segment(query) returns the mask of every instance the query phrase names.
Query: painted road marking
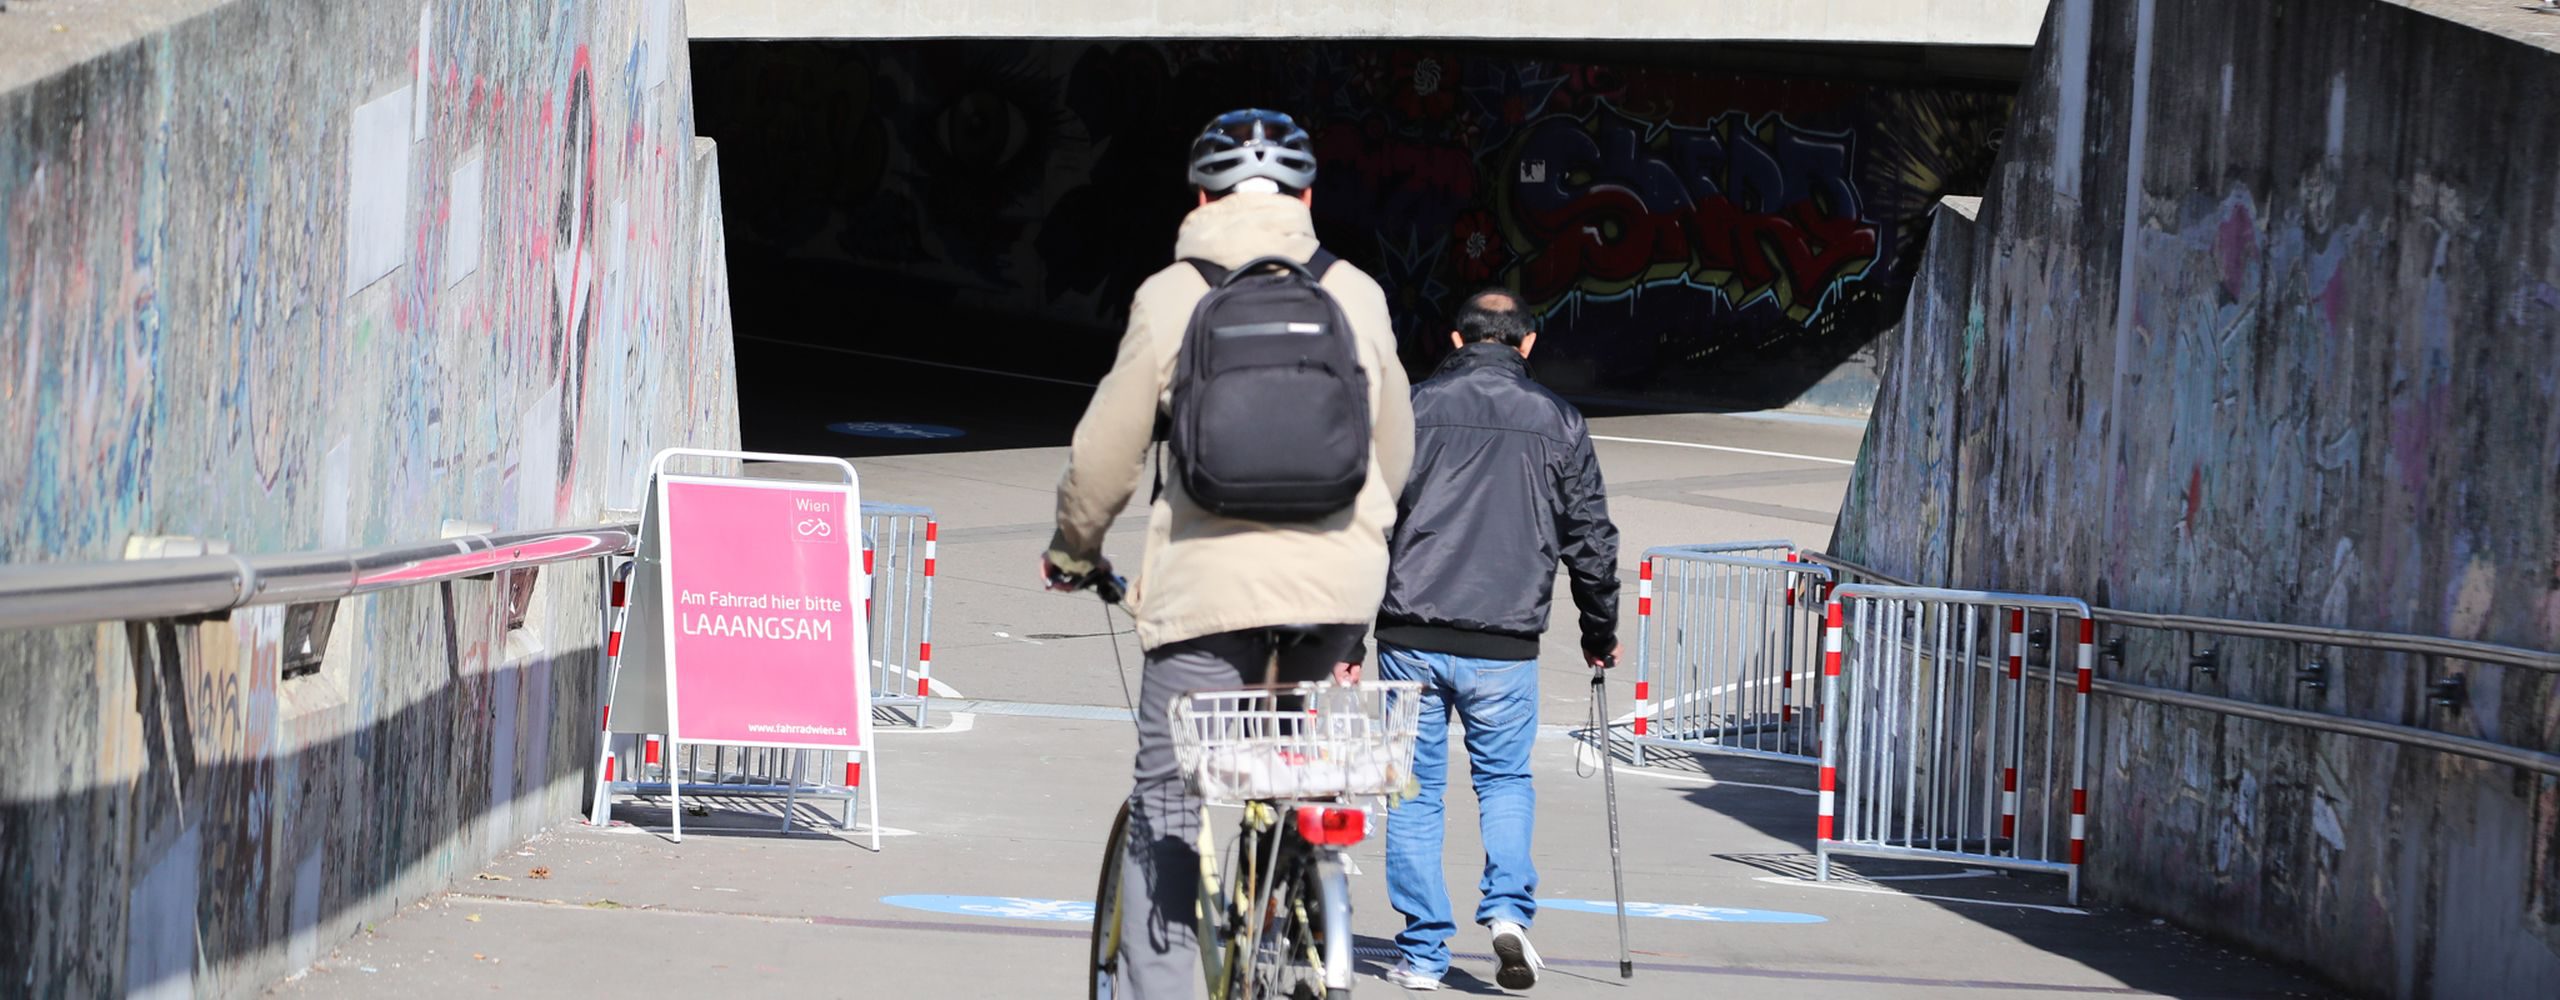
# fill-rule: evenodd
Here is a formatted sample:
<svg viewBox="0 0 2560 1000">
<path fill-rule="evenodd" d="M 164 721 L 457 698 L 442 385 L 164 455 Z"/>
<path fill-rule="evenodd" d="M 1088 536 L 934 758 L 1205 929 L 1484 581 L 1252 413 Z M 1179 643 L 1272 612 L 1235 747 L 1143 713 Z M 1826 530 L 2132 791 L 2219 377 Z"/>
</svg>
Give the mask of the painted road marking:
<svg viewBox="0 0 2560 1000">
<path fill-rule="evenodd" d="M 1710 787 L 1722 786 L 1777 791 L 1807 797 L 1817 796 L 1818 792 L 1812 789 L 1762 783 L 1722 780 L 1706 774 L 1692 774 L 1629 766 L 1623 766 L 1616 769 L 1618 774 L 1638 774 L 1666 780 L 1693 782 Z"/>
<path fill-rule="evenodd" d="M 1685 904 L 1630 901 L 1626 904 L 1627 916 L 1694 922 L 1800 924 L 1826 923 L 1828 918 L 1807 913 Z M 1558 910 L 1616 915 L 1616 904 L 1611 900 L 1567 899 L 1539 899 L 1538 905 L 1541 910 Z"/>
<path fill-rule="evenodd" d="M 949 915 L 1065 923 L 1090 923 L 1095 910 L 1092 901 L 1014 897 L 926 894 L 884 896 L 880 901 L 886 905 Z M 1796 912 L 1683 904 L 1630 901 L 1627 905 L 1628 916 L 1697 922 L 1808 924 L 1828 922 L 1823 916 Z M 1615 915 L 1615 903 L 1609 900 L 1543 899 L 1538 902 L 1543 909 Z"/>
<path fill-rule="evenodd" d="M 943 713 L 945 721 L 929 727 L 919 727 L 903 725 L 894 726 L 882 725 L 875 730 L 876 736 L 935 735 L 947 735 L 973 732 L 976 719 L 975 713 L 960 711 L 947 711 Z"/>
<path fill-rule="evenodd" d="M 838 826 L 831 818 L 815 821 L 803 816 L 793 829 L 793 836 L 819 835 L 868 836 L 873 828 L 869 823 L 860 823 L 849 829 Z M 654 837 L 663 836 L 666 828 L 645 826 L 615 820 L 609 827 L 588 828 L 590 832 L 599 832 L 612 835 L 642 835 Z M 701 826 L 702 831 L 711 835 L 765 832 L 762 827 L 722 826 Z M 916 831 L 901 828 L 882 826 L 877 829 L 881 837 L 902 837 L 917 836 Z M 722 797 L 722 793 L 710 790 L 707 784 L 700 793 L 693 791 L 693 786 L 688 786 L 688 793 L 705 799 Z M 777 814 L 761 813 L 741 813 L 762 818 L 777 818 Z M 659 808 L 665 808 L 661 801 L 655 804 Z M 736 813 L 741 811 L 725 809 L 722 811 Z"/>
<path fill-rule="evenodd" d="M 1051 922 L 1091 923 L 1094 911 L 1091 900 L 1065 900 L 1011 897 L 923 894 L 885 896 L 880 901 L 887 905 L 942 914 Z"/>
<path fill-rule="evenodd" d="M 1660 445 L 1769 457 L 1799 460 L 1834 465 L 1853 466 L 1857 463 L 1853 460 L 1699 443 L 1602 435 L 1589 435 L 1595 441 Z"/>
<path fill-rule="evenodd" d="M 923 366 L 1020 379 L 1083 388 L 1097 387 L 1095 383 L 996 369 L 991 369 L 839 347 L 742 334 L 737 334 L 735 338 L 740 339 L 905 363 Z"/>
<path fill-rule="evenodd" d="M 880 421 L 848 421 L 828 424 L 828 429 L 836 433 L 868 438 L 913 439 L 923 440 L 965 437 L 965 430 L 942 425 Z"/>
<path fill-rule="evenodd" d="M 1950 903 L 2021 908 L 2068 915 L 2087 915 L 2087 911 L 2073 907 L 1909 893 L 1891 889 L 1830 882 L 1808 881 L 1803 879 L 1781 876 L 1763 876 L 1755 880 L 1764 883 L 1802 888 L 1893 896 Z"/>
</svg>

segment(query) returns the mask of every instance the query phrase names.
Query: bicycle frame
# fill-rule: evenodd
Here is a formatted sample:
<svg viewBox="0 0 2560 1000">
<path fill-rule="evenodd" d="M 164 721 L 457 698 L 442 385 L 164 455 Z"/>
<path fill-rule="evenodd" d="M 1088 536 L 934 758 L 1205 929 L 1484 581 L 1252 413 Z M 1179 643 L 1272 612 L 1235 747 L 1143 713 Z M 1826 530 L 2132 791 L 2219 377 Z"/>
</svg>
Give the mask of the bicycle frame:
<svg viewBox="0 0 2560 1000">
<path fill-rule="evenodd" d="M 1352 987 L 1353 955 L 1348 880 L 1344 863 L 1348 850 L 1307 842 L 1284 818 L 1293 814 L 1296 803 L 1258 801 L 1245 803 L 1238 844 L 1257 847 L 1255 838 L 1267 838 L 1269 851 L 1245 855 L 1250 865 L 1225 880 L 1219 868 L 1215 826 L 1207 821 L 1206 808 L 1198 848 L 1201 860 L 1199 901 L 1195 919 L 1201 970 L 1210 1000 L 1234 1000 L 1240 968 L 1250 967 L 1253 951 L 1262 942 L 1270 895 L 1283 851 L 1304 850 L 1314 868 L 1310 884 L 1315 891 L 1314 912 L 1307 912 L 1310 901 L 1297 898 L 1291 914 L 1304 925 L 1320 929 L 1323 952 L 1306 956 L 1322 971 L 1327 997 L 1346 996 Z M 1122 934 L 1122 899 L 1115 881 L 1116 869 L 1105 870 L 1107 905 L 1097 907 L 1098 973 L 1107 973 L 1116 965 Z"/>
<path fill-rule="evenodd" d="M 1346 995 L 1351 988 L 1352 962 L 1348 884 L 1341 862 L 1347 851 L 1307 842 L 1288 820 L 1303 803 L 1270 801 L 1246 802 L 1238 839 L 1251 847 L 1250 837 L 1268 838 L 1269 849 L 1259 857 L 1260 866 L 1237 873 L 1231 891 L 1221 895 L 1213 829 L 1204 816 L 1200 846 L 1203 877 L 1197 936 L 1212 1000 L 1229 1000 L 1229 991 L 1238 980 L 1238 966 L 1250 967 L 1252 956 L 1263 940 L 1270 908 L 1266 903 L 1280 880 L 1282 852 L 1305 851 L 1315 868 L 1312 884 L 1317 893 L 1315 919 L 1304 909 L 1310 901 L 1296 898 L 1292 914 L 1302 925 L 1319 929 L 1325 953 L 1308 955 L 1311 965 L 1321 968 L 1328 995 Z M 1223 917 L 1230 915 L 1240 919 L 1242 934 L 1230 934 Z"/>
</svg>

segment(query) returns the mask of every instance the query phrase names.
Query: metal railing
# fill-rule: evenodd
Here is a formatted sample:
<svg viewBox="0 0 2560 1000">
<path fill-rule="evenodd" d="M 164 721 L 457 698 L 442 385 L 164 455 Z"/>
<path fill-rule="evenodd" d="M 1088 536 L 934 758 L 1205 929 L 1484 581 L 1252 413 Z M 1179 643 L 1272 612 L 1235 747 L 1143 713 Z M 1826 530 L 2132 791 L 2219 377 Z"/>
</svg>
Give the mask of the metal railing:
<svg viewBox="0 0 2560 1000">
<path fill-rule="evenodd" d="M 2232 716 L 2420 748 L 2502 764 L 2560 778 L 2560 755 L 2436 730 L 2097 677 L 2090 682 L 2094 694 Z M 2392 652 L 2560 672 L 2560 654 L 2467 640 L 2365 630 L 2090 608 L 2091 618 L 2102 626 L 2246 637 L 2382 652 Z M 1806 552 L 1805 560 L 1834 568 L 1842 576 L 1898 586 L 1911 585 L 1888 574 L 1823 553 Z"/>
<path fill-rule="evenodd" d="M 1821 623 L 1819 603 L 1804 600 L 1830 585 L 1831 569 L 1798 561 L 1791 543 L 1780 541 L 1664 546 L 1646 550 L 1640 563 L 1635 638 L 1635 709 L 1631 720 L 1635 763 L 1648 764 L 1647 746 L 1807 762 L 1817 757 L 1812 728 L 1803 723 L 1818 705 L 1816 681 Z"/>
<path fill-rule="evenodd" d="M 465 536 L 434 542 L 337 551 L 255 555 L 228 554 L 99 562 L 0 566 L 0 629 L 38 628 L 99 622 L 199 618 L 251 606 L 322 602 L 388 590 L 496 574 L 534 566 L 629 553 L 638 535 L 636 522 Z"/>
</svg>

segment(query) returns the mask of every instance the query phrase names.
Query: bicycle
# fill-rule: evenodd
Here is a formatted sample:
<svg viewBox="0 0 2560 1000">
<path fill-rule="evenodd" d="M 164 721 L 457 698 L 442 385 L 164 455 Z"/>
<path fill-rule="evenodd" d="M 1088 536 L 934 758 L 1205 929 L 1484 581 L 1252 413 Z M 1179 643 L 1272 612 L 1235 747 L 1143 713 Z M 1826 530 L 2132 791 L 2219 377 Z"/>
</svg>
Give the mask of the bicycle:
<svg viewBox="0 0 2560 1000">
<path fill-rule="evenodd" d="M 1348 850 L 1368 837 L 1372 809 L 1410 792 L 1420 684 L 1376 681 L 1342 684 L 1326 681 L 1186 693 L 1170 706 L 1176 758 L 1208 804 L 1241 807 L 1239 826 L 1221 869 L 1212 824 L 1202 823 L 1200 903 L 1196 917 L 1202 971 L 1211 1000 L 1346 1000 L 1353 978 L 1351 914 L 1347 876 Z M 1114 997 L 1121 929 L 1120 888 L 1130 806 L 1123 802 L 1113 823 L 1098 883 L 1088 958 L 1092 1000 Z M 1077 582 L 1097 589 L 1107 604 L 1119 603 L 1119 580 L 1106 577 Z"/>
</svg>

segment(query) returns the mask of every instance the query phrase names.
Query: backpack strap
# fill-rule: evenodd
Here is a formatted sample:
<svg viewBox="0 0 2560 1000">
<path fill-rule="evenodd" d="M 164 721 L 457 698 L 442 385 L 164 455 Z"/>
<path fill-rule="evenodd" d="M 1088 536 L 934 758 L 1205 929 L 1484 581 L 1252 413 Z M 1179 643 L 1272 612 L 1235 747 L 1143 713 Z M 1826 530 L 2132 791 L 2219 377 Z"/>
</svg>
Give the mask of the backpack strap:
<svg viewBox="0 0 2560 1000">
<path fill-rule="evenodd" d="M 1150 506 L 1162 497 L 1166 449 L 1170 431 L 1170 415 L 1160 410 L 1155 421 L 1151 442 L 1154 452 L 1152 467 L 1153 483 L 1148 502 Z"/>
<path fill-rule="evenodd" d="M 1211 288 L 1215 289 L 1230 274 L 1226 269 L 1204 259 L 1186 258 L 1183 262 L 1191 265 Z"/>
<path fill-rule="evenodd" d="M 1330 251 L 1320 246 L 1309 259 L 1306 264 L 1309 275 L 1320 282 L 1331 266 L 1339 261 L 1338 257 Z"/>
</svg>

